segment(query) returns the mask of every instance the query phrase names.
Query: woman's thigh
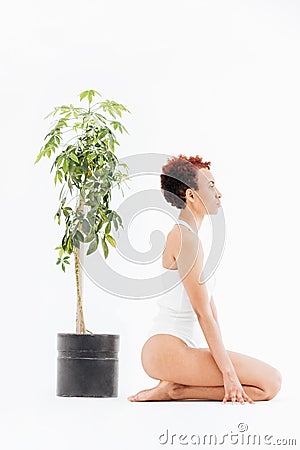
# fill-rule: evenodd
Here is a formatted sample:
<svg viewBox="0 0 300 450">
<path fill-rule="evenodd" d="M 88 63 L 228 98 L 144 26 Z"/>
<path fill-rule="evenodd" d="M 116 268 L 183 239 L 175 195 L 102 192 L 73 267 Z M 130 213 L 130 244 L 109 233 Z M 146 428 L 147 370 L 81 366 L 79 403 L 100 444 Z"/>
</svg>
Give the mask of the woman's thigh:
<svg viewBox="0 0 300 450">
<path fill-rule="evenodd" d="M 193 348 L 189 347 L 180 339 L 174 336 L 159 334 L 151 337 L 145 344 L 142 350 L 142 364 L 145 371 L 149 376 L 155 379 L 170 381 L 186 385 L 195 386 L 219 386 L 223 385 L 223 377 L 217 365 L 208 348 Z M 280 384 L 281 378 L 280 373 L 272 366 L 258 359 L 237 352 L 226 350 L 231 360 L 241 384 L 255 386 L 268 391 L 273 386 Z"/>
</svg>

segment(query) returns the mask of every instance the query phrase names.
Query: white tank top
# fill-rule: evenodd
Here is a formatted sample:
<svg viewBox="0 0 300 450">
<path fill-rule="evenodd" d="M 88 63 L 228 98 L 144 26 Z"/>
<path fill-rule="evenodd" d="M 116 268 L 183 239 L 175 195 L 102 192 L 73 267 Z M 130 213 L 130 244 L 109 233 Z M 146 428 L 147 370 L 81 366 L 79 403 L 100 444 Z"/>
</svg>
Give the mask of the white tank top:
<svg viewBox="0 0 300 450">
<path fill-rule="evenodd" d="M 156 301 L 158 305 L 179 312 L 190 312 L 194 313 L 189 297 L 183 284 L 181 278 L 177 269 L 174 270 L 166 269 L 168 272 L 168 287 L 163 283 L 165 288 L 170 290 Z M 209 279 L 205 281 L 205 285 L 207 289 L 209 300 L 210 302 L 213 291 L 215 287 L 216 282 L 216 278 L 214 273 Z M 189 228 L 192 232 L 196 234 L 190 225 L 186 222 L 180 219 L 177 219 L 177 222 Z M 171 290 L 169 286 L 173 286 Z"/>
<path fill-rule="evenodd" d="M 169 286 L 174 286 L 167 294 L 172 291 L 172 296 L 166 294 L 164 304 L 162 301 L 158 301 L 158 304 L 163 304 L 168 305 L 168 301 L 171 301 L 170 308 L 178 310 L 179 309 L 189 310 L 192 308 L 189 297 L 183 285 L 181 278 L 177 269 L 174 270 L 166 269 L 168 272 L 168 286 L 164 286 L 167 290 Z M 205 287 L 206 286 L 209 299 L 210 300 L 215 287 L 216 281 L 216 277 L 214 273 L 209 279 L 205 281 Z M 194 233 L 198 235 L 188 223 L 181 219 L 177 219 L 177 222 L 185 226 Z M 181 291 L 182 295 L 176 295 L 176 300 L 173 298 L 175 293 L 176 288 L 176 294 Z M 169 283 L 171 279 L 172 283 Z"/>
</svg>

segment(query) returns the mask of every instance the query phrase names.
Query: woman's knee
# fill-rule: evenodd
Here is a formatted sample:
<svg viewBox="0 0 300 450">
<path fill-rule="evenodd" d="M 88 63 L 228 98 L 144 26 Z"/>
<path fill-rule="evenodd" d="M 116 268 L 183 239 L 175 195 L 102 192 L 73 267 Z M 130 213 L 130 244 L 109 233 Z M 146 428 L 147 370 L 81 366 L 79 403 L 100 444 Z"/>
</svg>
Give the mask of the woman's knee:
<svg viewBox="0 0 300 450">
<path fill-rule="evenodd" d="M 274 398 L 277 395 L 281 388 L 282 380 L 282 376 L 280 372 L 276 369 L 274 367 L 274 369 L 267 381 L 267 384 L 265 388 L 266 396 L 265 400 L 270 400 Z"/>
</svg>

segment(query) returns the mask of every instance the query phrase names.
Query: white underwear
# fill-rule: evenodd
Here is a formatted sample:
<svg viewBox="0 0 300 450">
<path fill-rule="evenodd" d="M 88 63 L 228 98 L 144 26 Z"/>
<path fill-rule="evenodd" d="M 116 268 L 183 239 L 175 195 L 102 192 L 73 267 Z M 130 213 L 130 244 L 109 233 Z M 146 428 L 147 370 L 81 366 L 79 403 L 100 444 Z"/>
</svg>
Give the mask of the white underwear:
<svg viewBox="0 0 300 450">
<path fill-rule="evenodd" d="M 148 335 L 147 339 L 157 334 L 165 334 L 172 335 L 179 338 L 184 341 L 187 345 L 188 346 L 192 348 L 199 348 L 199 344 L 194 340 L 188 337 L 184 336 L 177 332 L 173 332 L 172 330 L 169 332 L 157 330 L 152 334 Z"/>
<path fill-rule="evenodd" d="M 200 348 L 200 339 L 195 336 L 196 328 L 197 326 L 201 327 L 197 322 L 196 316 L 194 312 L 179 312 L 173 311 L 167 308 L 160 308 L 160 310 L 153 320 L 152 326 L 148 333 L 148 338 L 154 335 L 159 334 L 168 334 L 173 335 L 183 340 L 189 347 L 196 348 Z"/>
</svg>

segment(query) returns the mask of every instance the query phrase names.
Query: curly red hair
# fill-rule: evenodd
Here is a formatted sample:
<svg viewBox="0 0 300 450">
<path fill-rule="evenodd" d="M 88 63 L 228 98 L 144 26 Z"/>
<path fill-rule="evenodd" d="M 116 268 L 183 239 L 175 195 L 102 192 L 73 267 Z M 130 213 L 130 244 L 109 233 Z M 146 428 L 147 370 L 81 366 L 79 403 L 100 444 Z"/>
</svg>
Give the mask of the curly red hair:
<svg viewBox="0 0 300 450">
<path fill-rule="evenodd" d="M 177 157 L 175 156 L 168 160 L 166 164 L 162 168 L 162 174 L 160 175 L 161 183 L 161 189 L 163 190 L 163 194 L 167 202 L 180 209 L 184 209 L 186 204 L 185 193 L 186 189 L 191 188 L 197 190 L 198 188 L 197 178 L 199 168 L 206 168 L 210 170 L 211 162 L 204 162 L 202 157 L 198 156 L 199 155 L 188 157 L 180 153 Z"/>
</svg>

